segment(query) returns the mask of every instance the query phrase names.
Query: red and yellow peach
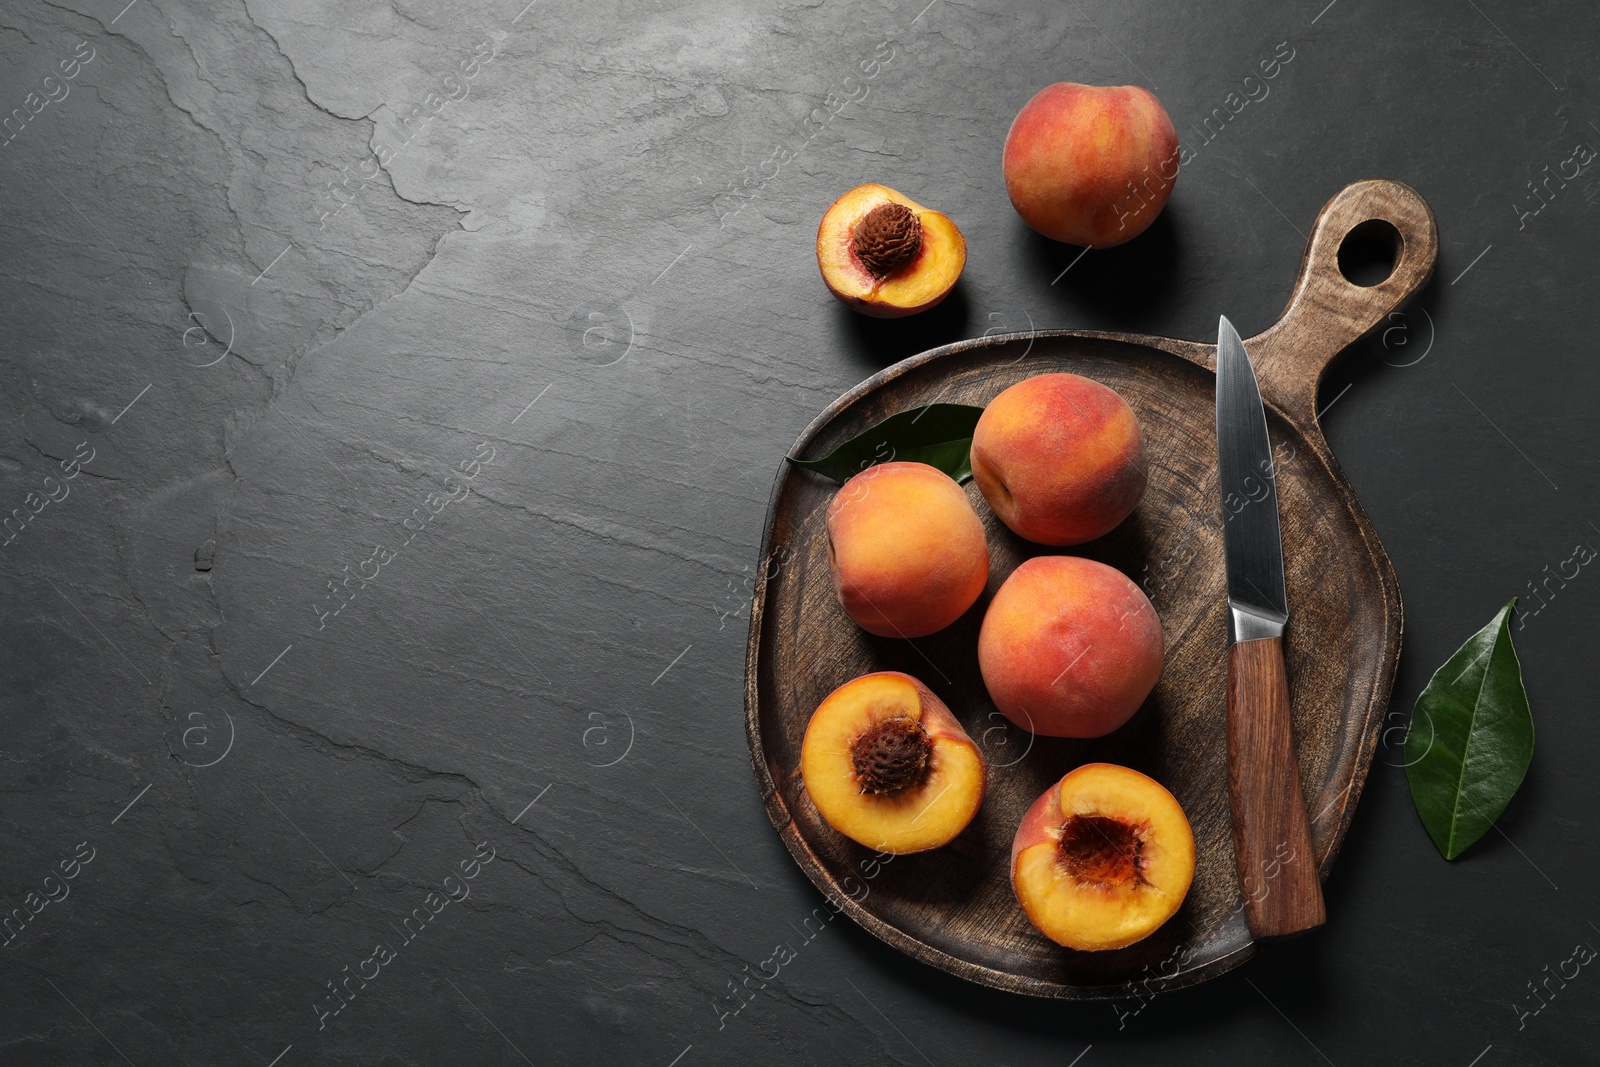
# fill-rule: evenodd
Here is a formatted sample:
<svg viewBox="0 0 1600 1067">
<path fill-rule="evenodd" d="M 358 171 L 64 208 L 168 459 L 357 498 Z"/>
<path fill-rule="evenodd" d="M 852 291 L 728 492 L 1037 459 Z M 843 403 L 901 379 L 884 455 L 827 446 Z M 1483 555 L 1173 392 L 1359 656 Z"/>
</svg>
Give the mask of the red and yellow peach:
<svg viewBox="0 0 1600 1067">
<path fill-rule="evenodd" d="M 1025 561 L 1005 581 L 988 607 L 979 635 L 978 658 L 982 676 L 994 705 L 1016 725 L 1043 735 L 1082 738 L 1102 736 L 1122 726 L 1135 713 L 1157 683 L 1165 655 L 1161 623 L 1148 599 L 1135 583 L 1114 568 L 1077 556 L 1040 556 Z"/>
<path fill-rule="evenodd" d="M 1062 82 L 1043 88 L 1020 110 L 1008 132 L 1003 153 L 1003 170 L 1008 195 L 1021 217 L 1037 231 L 1053 240 L 1106 249 L 1132 239 L 1154 222 L 1169 198 L 1179 170 L 1179 142 L 1169 115 L 1154 94 L 1135 86 L 1104 87 Z"/>
<path fill-rule="evenodd" d="M 1004 390 L 989 403 L 977 424 L 971 446 L 971 464 L 975 480 L 996 514 L 1018 535 L 1037 543 L 1059 546 L 1078 544 L 1106 534 L 1134 511 L 1146 487 L 1148 475 L 1140 428 L 1132 409 L 1116 391 L 1089 378 L 1064 372 L 1031 377 Z"/>
<path fill-rule="evenodd" d="M 848 614 L 867 631 L 878 636 L 916 638 L 949 626 L 975 603 L 987 583 L 989 555 L 983 527 L 963 488 L 947 475 L 930 465 L 912 462 L 890 462 L 868 468 L 845 483 L 827 508 L 826 523 L 830 568 L 838 600 Z"/>
</svg>

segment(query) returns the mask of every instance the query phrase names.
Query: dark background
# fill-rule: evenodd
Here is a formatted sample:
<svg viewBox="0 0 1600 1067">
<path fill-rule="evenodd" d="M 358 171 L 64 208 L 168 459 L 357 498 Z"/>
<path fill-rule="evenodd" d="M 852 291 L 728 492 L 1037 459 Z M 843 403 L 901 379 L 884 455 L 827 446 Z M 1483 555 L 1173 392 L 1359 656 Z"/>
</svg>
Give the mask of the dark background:
<svg viewBox="0 0 1600 1067">
<path fill-rule="evenodd" d="M 1428 3 L 913 3 L 309 2 L 302 0 L 0 2 L 0 113 L 23 109 L 0 150 L 0 508 L 42 509 L 3 548 L 0 904 L 9 913 L 78 851 L 94 856 L 0 955 L 0 1063 L 11 1064 L 877 1064 L 1568 1063 L 1592 1060 L 1600 977 L 1588 969 L 1539 1003 L 1529 992 L 1583 943 L 1597 946 L 1593 654 L 1600 576 L 1530 590 L 1582 543 L 1600 545 L 1596 508 L 1595 176 L 1588 172 L 1535 200 L 1528 184 L 1600 139 L 1593 63 L 1600 19 L 1594 4 Z M 1378 342 L 1354 347 L 1323 387 L 1326 432 L 1394 561 L 1406 599 L 1406 642 L 1387 736 L 1328 890 L 1329 926 L 1202 987 L 1120 1007 L 1032 1001 L 971 986 L 903 958 L 845 921 L 833 923 L 734 1017 L 731 991 L 822 901 L 783 850 L 757 800 L 742 725 L 743 653 L 767 494 L 785 447 L 830 399 L 894 359 L 962 337 L 1039 327 L 1103 328 L 1210 339 L 1222 311 L 1248 336 L 1270 323 L 1286 299 L 1310 220 L 1337 188 L 1365 176 L 1410 182 L 1436 210 L 1442 247 L 1434 282 Z M 1035 90 L 1056 79 L 1153 87 L 1193 153 L 1157 226 L 1127 247 L 1085 255 L 1034 236 L 1007 204 L 998 159 L 1009 120 Z M 1540 737 L 1529 779 L 1494 831 L 1455 864 L 1442 861 L 1413 813 L 1396 746 L 1412 702 L 1434 668 L 1514 594 L 1536 609 L 1515 632 Z M 814 226 L 831 199 L 864 180 L 886 183 L 957 220 L 970 244 L 965 278 L 942 308 L 902 323 L 869 323 L 832 301 L 816 276 Z M 1197 129 L 1282 44 L 1293 59 L 1213 140 Z M 337 1016 L 327 985 L 363 968 L 377 942 L 403 947 Z M 465 497 L 410 531 L 453 472 L 490 452 Z M 405 945 L 400 920 L 450 884 L 461 894 Z"/>
</svg>

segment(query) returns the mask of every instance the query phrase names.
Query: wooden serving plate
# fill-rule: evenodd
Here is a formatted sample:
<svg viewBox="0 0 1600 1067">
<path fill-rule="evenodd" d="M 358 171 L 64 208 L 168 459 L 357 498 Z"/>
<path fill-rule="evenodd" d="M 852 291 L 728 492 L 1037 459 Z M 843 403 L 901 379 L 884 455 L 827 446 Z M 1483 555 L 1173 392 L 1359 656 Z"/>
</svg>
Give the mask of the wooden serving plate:
<svg viewBox="0 0 1600 1067">
<path fill-rule="evenodd" d="M 979 983 L 1024 994 L 1080 999 L 1121 997 L 1199 983 L 1241 964 L 1253 954 L 1230 835 L 1225 736 L 1225 599 L 1214 424 L 1215 345 L 1114 333 L 1042 332 L 954 343 L 905 360 L 870 378 L 832 404 L 803 431 L 791 454 L 820 457 L 892 414 L 936 401 L 984 404 L 1019 379 L 1066 370 L 1115 387 L 1138 414 L 1149 462 L 1149 488 L 1135 514 L 1104 539 L 1070 549 L 1050 549 L 1023 542 L 998 521 L 971 482 L 965 487 L 987 529 L 993 563 L 985 596 L 953 627 L 914 641 L 877 638 L 858 628 L 834 600 L 823 519 L 836 483 L 785 463 L 773 488 L 745 665 L 748 739 L 765 806 L 785 845 L 817 888 L 867 930 L 921 961 Z M 1363 180 L 1340 191 L 1317 216 L 1290 301 L 1276 324 L 1246 342 L 1258 375 L 1276 456 L 1290 618 L 1286 643 L 1295 736 L 1316 856 L 1325 879 L 1351 820 L 1385 716 L 1401 641 L 1401 599 L 1392 566 L 1319 430 L 1315 408 L 1319 379 L 1335 355 L 1378 325 L 1427 281 L 1438 253 L 1434 215 L 1416 192 L 1399 182 Z M 1082 554 L 1115 566 L 1146 588 L 1168 640 L 1164 674 L 1149 700 L 1128 724 L 1103 739 L 1039 738 L 1008 724 L 987 697 L 976 660 L 977 631 L 993 592 L 1025 557 L 1054 551 Z M 1007 870 L 1012 835 L 1029 803 L 1069 769 L 1088 760 L 1126 764 L 1170 788 L 1190 818 L 1198 850 L 1194 884 L 1180 912 L 1149 938 L 1125 949 L 1091 954 L 1060 948 L 1034 930 L 1015 901 Z M 800 747 L 810 714 L 830 691 L 861 673 L 900 670 L 921 679 L 947 703 L 986 755 L 988 798 L 969 829 L 944 848 L 885 861 L 829 828 L 810 801 L 798 774 Z M 1358 287 L 1340 273 L 1337 251 L 1357 226 L 1397 242 L 1395 270 L 1378 286 Z"/>
</svg>

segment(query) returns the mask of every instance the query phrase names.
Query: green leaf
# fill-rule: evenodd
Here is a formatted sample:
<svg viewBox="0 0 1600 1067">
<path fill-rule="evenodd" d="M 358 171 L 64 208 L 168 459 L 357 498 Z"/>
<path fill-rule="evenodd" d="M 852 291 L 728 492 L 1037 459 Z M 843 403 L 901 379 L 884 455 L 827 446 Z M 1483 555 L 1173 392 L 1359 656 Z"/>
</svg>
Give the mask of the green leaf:
<svg viewBox="0 0 1600 1067">
<path fill-rule="evenodd" d="M 1453 860 L 1486 833 L 1517 791 L 1530 764 L 1534 743 L 1534 725 L 1508 627 L 1515 597 L 1485 627 L 1473 636 L 1437 671 L 1416 702 L 1405 744 L 1406 771 L 1415 807 L 1434 842 L 1446 860 Z"/>
<path fill-rule="evenodd" d="M 983 408 L 964 404 L 933 403 L 893 415 L 842 445 L 826 457 L 809 461 L 787 456 L 789 462 L 841 482 L 872 466 L 892 461 L 920 462 L 936 467 L 960 483 L 971 478 L 970 449 L 972 435 Z"/>
</svg>

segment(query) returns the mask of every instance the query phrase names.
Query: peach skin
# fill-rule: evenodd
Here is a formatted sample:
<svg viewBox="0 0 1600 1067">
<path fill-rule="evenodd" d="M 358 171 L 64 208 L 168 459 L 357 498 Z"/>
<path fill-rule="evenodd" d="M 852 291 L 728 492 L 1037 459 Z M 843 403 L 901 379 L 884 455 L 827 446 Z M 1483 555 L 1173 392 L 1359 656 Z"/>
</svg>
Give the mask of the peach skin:
<svg viewBox="0 0 1600 1067">
<path fill-rule="evenodd" d="M 802 744 L 801 773 L 805 789 L 825 821 L 842 834 L 867 847 L 894 854 L 918 852 L 944 845 L 966 828 L 982 803 L 986 785 L 985 766 L 978 749 L 945 704 L 917 679 L 899 672 L 879 672 L 858 677 L 833 691 L 813 713 Z"/>
<path fill-rule="evenodd" d="M 1017 725 L 1042 735 L 1084 738 L 1102 736 L 1122 726 L 1137 711 L 1158 680 L 1163 665 L 1164 639 L 1159 619 L 1145 594 L 1121 572 L 1095 561 L 1073 556 L 1040 556 L 1025 561 L 1007 578 L 990 603 L 979 633 L 978 658 L 983 680 L 996 707 Z"/>
<path fill-rule="evenodd" d="M 1078 544 L 1108 534 L 1136 508 L 1147 486 L 1148 471 L 1139 424 L 1131 408 L 1116 391 L 1091 379 L 1066 373 L 1036 375 L 1005 389 L 989 403 L 976 426 L 970 452 L 974 477 L 992 509 L 1014 533 L 1036 543 L 1059 546 Z"/>
<path fill-rule="evenodd" d="M 862 628 L 877 636 L 915 638 L 949 626 L 972 606 L 987 583 L 989 556 L 983 526 L 961 486 L 933 466 L 913 462 L 892 462 L 873 466 L 849 479 L 831 501 L 826 517 L 830 569 L 839 603 Z"/>
</svg>

